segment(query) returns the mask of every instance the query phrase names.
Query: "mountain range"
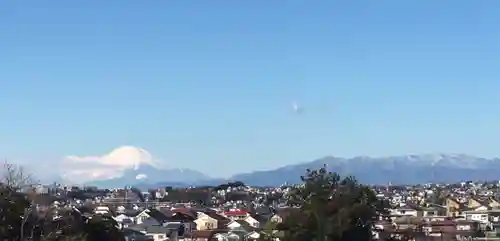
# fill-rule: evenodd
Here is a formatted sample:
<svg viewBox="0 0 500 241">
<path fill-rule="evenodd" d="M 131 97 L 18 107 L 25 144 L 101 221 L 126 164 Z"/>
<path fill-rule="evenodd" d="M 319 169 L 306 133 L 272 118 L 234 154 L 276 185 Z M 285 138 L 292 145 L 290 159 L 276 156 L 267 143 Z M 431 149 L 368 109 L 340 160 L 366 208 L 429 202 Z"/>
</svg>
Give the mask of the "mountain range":
<svg viewBox="0 0 500 241">
<path fill-rule="evenodd" d="M 354 175 L 360 182 L 368 184 L 410 184 L 434 182 L 456 182 L 466 180 L 500 180 L 500 158 L 494 158 L 490 159 L 461 154 L 426 154 L 424 155 L 413 155 L 382 157 L 372 157 L 362 156 L 350 158 L 343 158 L 328 156 L 309 162 L 286 166 L 271 170 L 250 172 L 235 175 L 227 179 L 215 179 L 197 171 L 186 169 L 175 169 L 161 170 L 145 164 L 135 169 L 127 170 L 123 176 L 118 178 L 91 182 L 87 184 L 105 187 L 122 187 L 128 185 L 148 188 L 166 186 L 186 186 L 217 185 L 231 181 L 240 181 L 248 185 L 261 186 L 277 186 L 287 183 L 300 183 L 300 176 L 304 174 L 306 169 L 310 168 L 314 169 L 319 168 L 326 164 L 328 169 L 342 175 Z"/>
</svg>

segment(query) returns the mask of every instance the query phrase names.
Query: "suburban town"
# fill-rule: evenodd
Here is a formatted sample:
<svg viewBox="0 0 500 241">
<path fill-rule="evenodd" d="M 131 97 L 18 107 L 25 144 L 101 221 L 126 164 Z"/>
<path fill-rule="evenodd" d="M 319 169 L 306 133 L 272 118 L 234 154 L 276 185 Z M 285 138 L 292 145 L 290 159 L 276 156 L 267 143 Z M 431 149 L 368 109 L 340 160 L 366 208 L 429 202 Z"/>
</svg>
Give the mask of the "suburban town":
<svg viewBox="0 0 500 241">
<path fill-rule="evenodd" d="M 208 187 L 175 189 L 167 187 L 142 192 L 134 188 L 126 188 L 107 190 L 101 190 L 96 187 L 70 187 L 58 185 L 43 186 L 37 189 L 36 207 L 40 209 L 53 210 L 56 219 L 58 210 L 71 209 L 75 208 L 86 215 L 106 215 L 115 220 L 118 227 L 128 240 L 182 240 L 186 241 L 229 240 L 262 240 L 263 236 L 272 236 L 276 241 L 285 234 L 276 227 L 298 208 L 288 204 L 286 197 L 293 187 L 287 186 L 272 188 L 249 187 L 241 183 L 236 182 L 214 187 Z M 433 240 L 495 239 L 500 233 L 500 204 L 498 183 L 485 183 L 468 181 L 455 184 L 427 184 L 407 186 L 397 186 L 389 185 L 372 187 L 379 199 L 387 201 L 390 205 L 387 214 L 379 216 L 374 223 L 373 238 L 383 240 L 390 238 L 413 240 Z"/>
</svg>

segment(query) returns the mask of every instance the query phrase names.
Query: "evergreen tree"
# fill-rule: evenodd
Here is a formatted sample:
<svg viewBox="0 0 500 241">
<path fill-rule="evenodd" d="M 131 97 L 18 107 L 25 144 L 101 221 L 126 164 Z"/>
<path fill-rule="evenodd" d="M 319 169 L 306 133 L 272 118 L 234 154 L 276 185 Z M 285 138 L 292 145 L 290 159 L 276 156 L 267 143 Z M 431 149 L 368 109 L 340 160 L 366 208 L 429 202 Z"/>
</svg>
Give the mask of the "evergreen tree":
<svg viewBox="0 0 500 241">
<path fill-rule="evenodd" d="M 285 240 L 290 241 L 349 241 L 353 240 L 360 241 L 371 240 L 373 224 L 377 217 L 386 212 L 387 204 L 377 198 L 372 189 L 366 186 L 359 184 L 354 177 L 347 177 L 342 179 L 336 173 L 328 172 L 325 166 L 317 170 L 307 170 L 306 175 L 301 178 L 303 184 L 296 188 L 288 195 L 289 201 L 299 207 L 296 212 L 292 212 L 277 228 L 285 231 Z"/>
</svg>

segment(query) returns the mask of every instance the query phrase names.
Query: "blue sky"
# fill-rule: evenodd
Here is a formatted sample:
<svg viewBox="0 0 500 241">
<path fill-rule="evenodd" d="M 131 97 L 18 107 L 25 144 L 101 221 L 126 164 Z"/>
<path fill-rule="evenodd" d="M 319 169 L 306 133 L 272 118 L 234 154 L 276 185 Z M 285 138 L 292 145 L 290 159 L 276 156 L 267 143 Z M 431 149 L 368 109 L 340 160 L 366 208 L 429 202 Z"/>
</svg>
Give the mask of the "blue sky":
<svg viewBox="0 0 500 241">
<path fill-rule="evenodd" d="M 96 1 L 1 1 L 0 6 L 0 126 L 0 152 L 2 157 L 36 167 L 39 172 L 50 172 L 62 156 L 71 155 L 102 155 L 123 144 L 142 147 L 171 166 L 193 168 L 215 176 L 219 176 L 307 161 L 327 155 L 344 156 L 367 155 L 382 156 L 414 153 L 457 152 L 489 157 L 499 155 L 500 131 L 500 28 L 500 2 L 492 0 L 421 0 L 417 1 L 375 0 L 340 1 L 326 0 L 231 1 L 227 0 L 205 1 Z M 293 99 L 307 110 L 299 115 L 292 112 Z"/>
</svg>

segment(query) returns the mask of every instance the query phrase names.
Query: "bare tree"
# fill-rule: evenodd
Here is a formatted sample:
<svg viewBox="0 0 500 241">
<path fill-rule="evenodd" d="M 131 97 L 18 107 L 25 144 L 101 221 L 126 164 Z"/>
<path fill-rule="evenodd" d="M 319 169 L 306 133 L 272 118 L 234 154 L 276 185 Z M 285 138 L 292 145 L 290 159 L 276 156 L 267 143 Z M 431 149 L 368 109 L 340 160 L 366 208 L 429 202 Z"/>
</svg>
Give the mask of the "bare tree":
<svg viewBox="0 0 500 241">
<path fill-rule="evenodd" d="M 28 199 L 32 203 L 26 208 L 25 206 L 20 225 L 20 240 L 24 241 L 26 236 L 25 235 L 25 226 L 29 221 L 35 211 L 34 206 L 34 201 L 37 195 L 34 188 L 36 188 L 34 185 L 38 184 L 33 177 L 31 173 L 27 172 L 23 166 L 15 164 L 9 163 L 5 160 L 3 167 L 2 173 L 0 173 L 0 181 L 3 185 L 16 192 L 21 191 L 28 195 Z M 31 236 L 32 238 L 35 226 L 32 225 L 31 230 Z"/>
<path fill-rule="evenodd" d="M 33 176 L 25 170 L 23 166 L 10 163 L 5 160 L 3 167 L 3 172 L 1 177 L 0 182 L 9 187 L 15 189 L 13 190 L 18 190 L 22 188 L 31 187 L 35 182 Z"/>
</svg>

